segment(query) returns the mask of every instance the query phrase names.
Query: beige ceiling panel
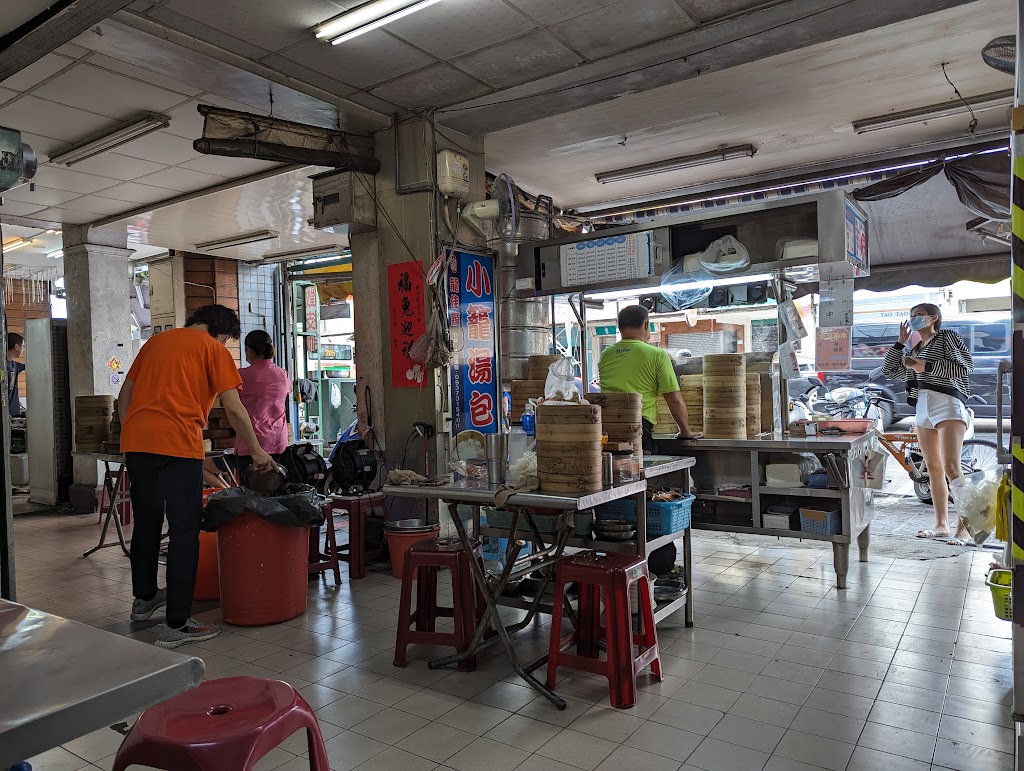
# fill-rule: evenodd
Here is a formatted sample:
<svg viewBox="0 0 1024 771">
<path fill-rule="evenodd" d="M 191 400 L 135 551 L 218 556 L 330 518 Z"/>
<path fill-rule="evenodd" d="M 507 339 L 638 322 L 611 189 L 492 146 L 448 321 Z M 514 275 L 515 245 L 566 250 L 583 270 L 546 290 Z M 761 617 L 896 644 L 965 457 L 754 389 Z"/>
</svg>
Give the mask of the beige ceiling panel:
<svg viewBox="0 0 1024 771">
<path fill-rule="evenodd" d="M 131 157 L 113 152 L 108 152 L 76 164 L 74 170 L 117 180 L 129 181 L 147 174 L 152 174 L 167 167 L 162 164 Z"/>
<path fill-rule="evenodd" d="M 185 101 L 185 96 L 85 64 L 80 64 L 35 90 L 35 95 L 55 102 L 109 116 L 113 119 L 124 120 L 144 110 L 160 112 L 171 108 Z"/>
<path fill-rule="evenodd" d="M 179 137 L 187 138 L 190 146 L 193 140 L 202 137 L 204 119 L 197 109 L 198 104 L 205 103 L 205 97 L 201 96 L 196 100 L 187 102 L 164 113 L 171 118 L 170 126 L 163 133 L 169 133 Z"/>
<path fill-rule="evenodd" d="M 73 60 L 50 52 L 5 80 L 0 82 L 0 86 L 12 90 L 22 92 L 28 91 L 42 82 L 75 63 Z"/>
<path fill-rule="evenodd" d="M 228 179 L 241 177 L 262 172 L 279 165 L 273 162 L 243 158 L 236 158 L 212 155 L 200 155 L 199 158 L 180 165 L 181 169 L 191 170 L 219 176 Z"/>
<path fill-rule="evenodd" d="M 53 154 L 60 149 L 67 146 L 67 142 L 42 136 L 28 132 L 22 131 L 22 141 L 30 145 L 36 153 L 40 163 L 45 162 Z"/>
<path fill-rule="evenodd" d="M 672 0 L 630 0 L 609 5 L 558 25 L 552 29 L 574 49 L 590 59 L 596 59 L 658 40 L 682 34 L 695 28 L 694 21 Z"/>
<path fill-rule="evenodd" d="M 681 4 L 685 6 L 702 22 L 707 22 L 750 11 L 784 4 L 791 0 L 774 0 L 766 2 L 766 0 L 681 0 Z"/>
<path fill-rule="evenodd" d="M 46 164 L 39 167 L 34 181 L 39 185 L 82 194 L 92 193 L 104 188 L 117 184 L 117 180 L 79 172 L 63 167 Z"/>
<path fill-rule="evenodd" d="M 571 68 L 584 61 L 543 29 L 536 29 L 521 37 L 482 49 L 453 61 L 452 64 L 465 72 L 495 88 L 502 88 L 538 79 L 550 74 Z"/>
<path fill-rule="evenodd" d="M 0 108 L 0 125 L 43 136 L 70 142 L 78 141 L 91 134 L 110 127 L 111 123 L 109 118 L 46 101 L 32 96 L 25 96 Z"/>
<path fill-rule="evenodd" d="M 50 208 L 32 215 L 34 219 L 57 222 L 63 225 L 75 225 L 91 223 L 100 218 L 94 214 L 63 208 Z"/>
<path fill-rule="evenodd" d="M 446 60 L 522 34 L 535 26 L 534 22 L 516 11 L 501 0 L 446 0 L 388 25 L 388 31 L 429 53 L 441 59 Z"/>
<path fill-rule="evenodd" d="M 146 16 L 170 28 L 250 59 L 257 60 L 272 52 L 230 33 L 199 22 L 187 16 L 158 5 L 147 12 Z"/>
<path fill-rule="evenodd" d="M 175 191 L 133 182 L 125 182 L 106 189 L 102 192 L 104 197 L 121 200 L 138 205 L 145 205 L 172 198 L 178 195 Z"/>
<path fill-rule="evenodd" d="M 262 59 L 261 63 L 274 70 L 302 82 L 336 96 L 343 97 L 356 90 L 354 86 L 342 82 L 335 77 L 331 77 L 317 69 L 311 68 L 277 54 L 273 54 Z M 317 41 L 320 45 L 324 45 L 323 41 Z"/>
<path fill-rule="evenodd" d="M 99 53 L 95 53 L 89 60 L 89 64 L 133 78 L 172 92 L 193 97 L 203 93 L 201 89 L 190 86 L 181 82 L 141 68 L 129 63 Z"/>
<path fill-rule="evenodd" d="M 403 75 L 434 63 L 433 58 L 382 30 L 377 30 L 357 37 L 337 46 L 333 46 L 322 40 L 308 38 L 282 51 L 278 54 L 328 76 L 363 89 Z"/>
<path fill-rule="evenodd" d="M 0 221 L 5 216 L 27 216 L 42 210 L 46 206 L 41 206 L 31 203 L 16 201 L 10 197 L 9 191 L 2 196 L 3 203 L 0 206 Z M 7 225 L 4 225 L 5 235 L 7 232 Z"/>
<path fill-rule="evenodd" d="M 137 180 L 139 183 L 156 186 L 183 193 L 196 191 L 222 183 L 226 180 L 222 177 L 178 167 L 170 167 Z"/>
<path fill-rule="evenodd" d="M 0 104 L 8 101 L 18 95 L 17 92 L 1 88 L 0 89 Z"/>
<path fill-rule="evenodd" d="M 134 204 L 100 196 L 90 195 L 81 197 L 67 203 L 65 208 L 90 213 L 96 215 L 111 216 L 134 208 Z"/>
<path fill-rule="evenodd" d="M 289 0 L 285 3 L 277 0 L 178 0 L 167 0 L 162 6 L 166 8 L 270 51 L 277 51 L 310 35 L 311 28 L 343 12 L 345 4 L 336 4 L 323 0 Z"/>
<path fill-rule="evenodd" d="M 176 165 L 201 157 L 193 148 L 192 139 L 187 139 L 164 130 L 153 133 L 133 141 L 118 148 L 117 153 L 170 166 Z M 172 117 L 171 129 L 176 125 Z M 201 136 L 201 131 L 196 137 Z"/>
<path fill-rule="evenodd" d="M 55 53 L 63 55 L 70 58 L 81 59 L 89 53 L 89 49 L 83 47 L 72 43 L 66 43 L 55 49 Z"/>
<path fill-rule="evenodd" d="M 566 0 L 562 2 L 552 2 L 552 0 L 511 0 L 512 4 L 541 24 L 546 25 L 555 24 L 613 4 L 622 0 Z"/>
<path fill-rule="evenodd" d="M 3 193 L 3 198 L 34 205 L 40 208 L 59 206 L 80 196 L 80 193 L 49 188 L 37 183 L 34 191 L 26 184 Z"/>
<path fill-rule="evenodd" d="M 484 94 L 490 91 L 487 87 L 447 64 L 438 64 L 387 83 L 373 90 L 372 95 L 407 107 L 442 106 Z"/>
</svg>

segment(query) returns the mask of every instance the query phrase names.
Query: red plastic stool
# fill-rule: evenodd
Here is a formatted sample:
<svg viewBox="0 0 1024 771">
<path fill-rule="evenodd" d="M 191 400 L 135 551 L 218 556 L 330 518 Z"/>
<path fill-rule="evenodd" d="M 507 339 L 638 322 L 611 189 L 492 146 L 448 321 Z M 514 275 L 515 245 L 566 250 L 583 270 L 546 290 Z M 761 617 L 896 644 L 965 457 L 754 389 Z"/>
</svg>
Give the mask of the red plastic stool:
<svg viewBox="0 0 1024 771">
<path fill-rule="evenodd" d="M 557 668 L 563 666 L 606 676 L 609 682 L 611 705 L 618 708 L 630 708 L 636 705 L 636 675 L 648 665 L 660 681 L 662 676 L 655 624 L 651 604 L 651 583 L 646 561 L 637 555 L 621 554 L 599 554 L 593 551 L 585 551 L 563 559 L 557 567 L 547 674 L 547 688 L 555 688 Z M 563 637 L 561 633 L 563 611 L 561 599 L 567 585 L 575 581 L 579 586 L 578 630 Z M 630 605 L 630 586 L 637 582 L 641 632 L 633 633 Z M 607 659 L 599 658 L 599 641 L 603 636 L 606 640 Z M 605 627 L 601 627 L 601 596 L 603 590 L 605 607 Z M 641 653 L 634 657 L 633 645 L 640 645 Z M 577 645 L 577 654 L 565 652 L 572 645 Z"/>
<path fill-rule="evenodd" d="M 467 650 L 474 637 L 477 623 L 484 613 L 483 603 L 478 598 L 469 562 L 470 558 L 483 562 L 480 544 L 475 545 L 472 556 L 467 555 L 460 542 L 441 539 L 429 539 L 415 543 L 406 550 L 402 585 L 394 665 L 400 667 L 405 667 L 407 646 L 411 644 L 450 645 L 460 652 Z M 437 603 L 437 575 L 440 567 L 451 570 L 453 587 L 453 608 L 439 607 Z M 436 632 L 435 623 L 438 617 L 454 618 L 454 632 Z M 475 655 L 458 664 L 461 671 L 473 671 L 477 663 Z M 415 612 L 411 610 L 412 584 L 415 579 L 417 599 Z"/>
<path fill-rule="evenodd" d="M 113 771 L 123 771 L 132 763 L 177 771 L 248 771 L 264 756 L 300 729 L 307 730 L 310 771 L 329 771 L 329 764 L 320 728 L 310 706 L 291 686 L 283 682 L 249 677 L 234 677 L 208 681 L 196 688 L 145 710 L 122 742 L 113 765 Z"/>
<path fill-rule="evenodd" d="M 309 562 L 308 571 L 310 575 L 323 574 L 330 569 L 334 574 L 336 585 L 340 585 L 341 581 L 340 572 L 340 561 L 345 559 L 340 554 L 336 539 L 336 534 L 334 520 L 334 510 L 329 502 L 321 508 L 325 518 L 326 531 L 325 540 L 325 550 L 321 553 L 319 544 L 320 531 L 318 527 L 310 528 L 309 537 Z"/>
</svg>

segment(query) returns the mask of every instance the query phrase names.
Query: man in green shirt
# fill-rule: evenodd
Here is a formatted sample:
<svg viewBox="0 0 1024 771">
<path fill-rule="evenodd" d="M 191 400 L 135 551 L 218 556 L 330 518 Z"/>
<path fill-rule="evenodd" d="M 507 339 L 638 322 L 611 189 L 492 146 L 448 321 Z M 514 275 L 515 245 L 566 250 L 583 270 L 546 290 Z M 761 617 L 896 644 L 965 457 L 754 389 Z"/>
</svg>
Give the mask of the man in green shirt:
<svg viewBox="0 0 1024 771">
<path fill-rule="evenodd" d="M 653 440 L 653 428 L 657 420 L 658 396 L 664 397 L 679 430 L 677 438 L 695 439 L 700 437 L 689 427 L 687 409 L 681 395 L 678 381 L 669 355 L 662 349 L 649 344 L 649 313 L 643 306 L 633 305 L 622 309 L 617 316 L 621 341 L 604 351 L 599 362 L 601 391 L 614 392 L 640 393 L 642 397 L 643 432 L 644 450 L 651 452 L 656 451 Z"/>
</svg>

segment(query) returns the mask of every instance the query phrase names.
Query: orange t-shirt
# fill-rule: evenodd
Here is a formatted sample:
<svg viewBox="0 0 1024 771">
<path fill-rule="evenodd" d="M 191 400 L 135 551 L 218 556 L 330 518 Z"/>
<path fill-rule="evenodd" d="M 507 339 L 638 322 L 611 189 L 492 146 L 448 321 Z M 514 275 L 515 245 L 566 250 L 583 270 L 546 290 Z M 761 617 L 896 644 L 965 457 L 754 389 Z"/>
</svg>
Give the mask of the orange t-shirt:
<svg viewBox="0 0 1024 771">
<path fill-rule="evenodd" d="M 242 381 L 235 362 L 226 348 L 205 331 L 185 328 L 163 332 L 149 339 L 142 347 L 127 376 L 134 384 L 129 410 L 120 435 L 121 452 L 137 452 L 187 458 L 205 458 L 202 431 L 216 396 L 228 390 L 240 388 Z"/>
</svg>

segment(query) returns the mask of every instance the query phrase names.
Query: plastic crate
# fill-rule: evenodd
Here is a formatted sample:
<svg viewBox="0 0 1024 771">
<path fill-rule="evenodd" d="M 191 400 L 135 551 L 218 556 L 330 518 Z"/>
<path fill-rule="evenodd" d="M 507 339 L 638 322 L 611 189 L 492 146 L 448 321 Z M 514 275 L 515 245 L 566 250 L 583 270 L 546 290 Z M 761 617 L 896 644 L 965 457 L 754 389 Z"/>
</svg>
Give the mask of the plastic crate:
<svg viewBox="0 0 1024 771">
<path fill-rule="evenodd" d="M 821 535 L 839 535 L 842 531 L 842 517 L 840 511 L 827 511 L 804 508 L 800 508 L 800 515 L 801 531 Z"/>
<path fill-rule="evenodd" d="M 510 530 L 514 513 L 502 510 L 487 510 L 487 526 L 492 528 Z M 540 533 L 553 533 L 557 531 L 564 514 L 555 514 L 549 515 L 533 514 L 533 520 Z M 526 515 L 521 515 L 518 523 L 517 534 L 528 534 L 530 530 Z"/>
<path fill-rule="evenodd" d="M 682 500 L 667 502 L 658 502 L 648 501 L 646 505 L 647 522 L 647 535 L 665 535 L 685 530 L 690 526 L 691 510 L 695 498 L 694 494 L 687 494 Z M 622 520 L 627 522 L 636 523 L 636 503 L 631 499 L 622 499 L 596 507 L 596 520 Z"/>
<path fill-rule="evenodd" d="M 788 530 L 790 529 L 790 520 L 789 515 L 777 515 L 764 513 L 762 516 L 762 523 L 765 528 L 773 529 Z"/>
</svg>

